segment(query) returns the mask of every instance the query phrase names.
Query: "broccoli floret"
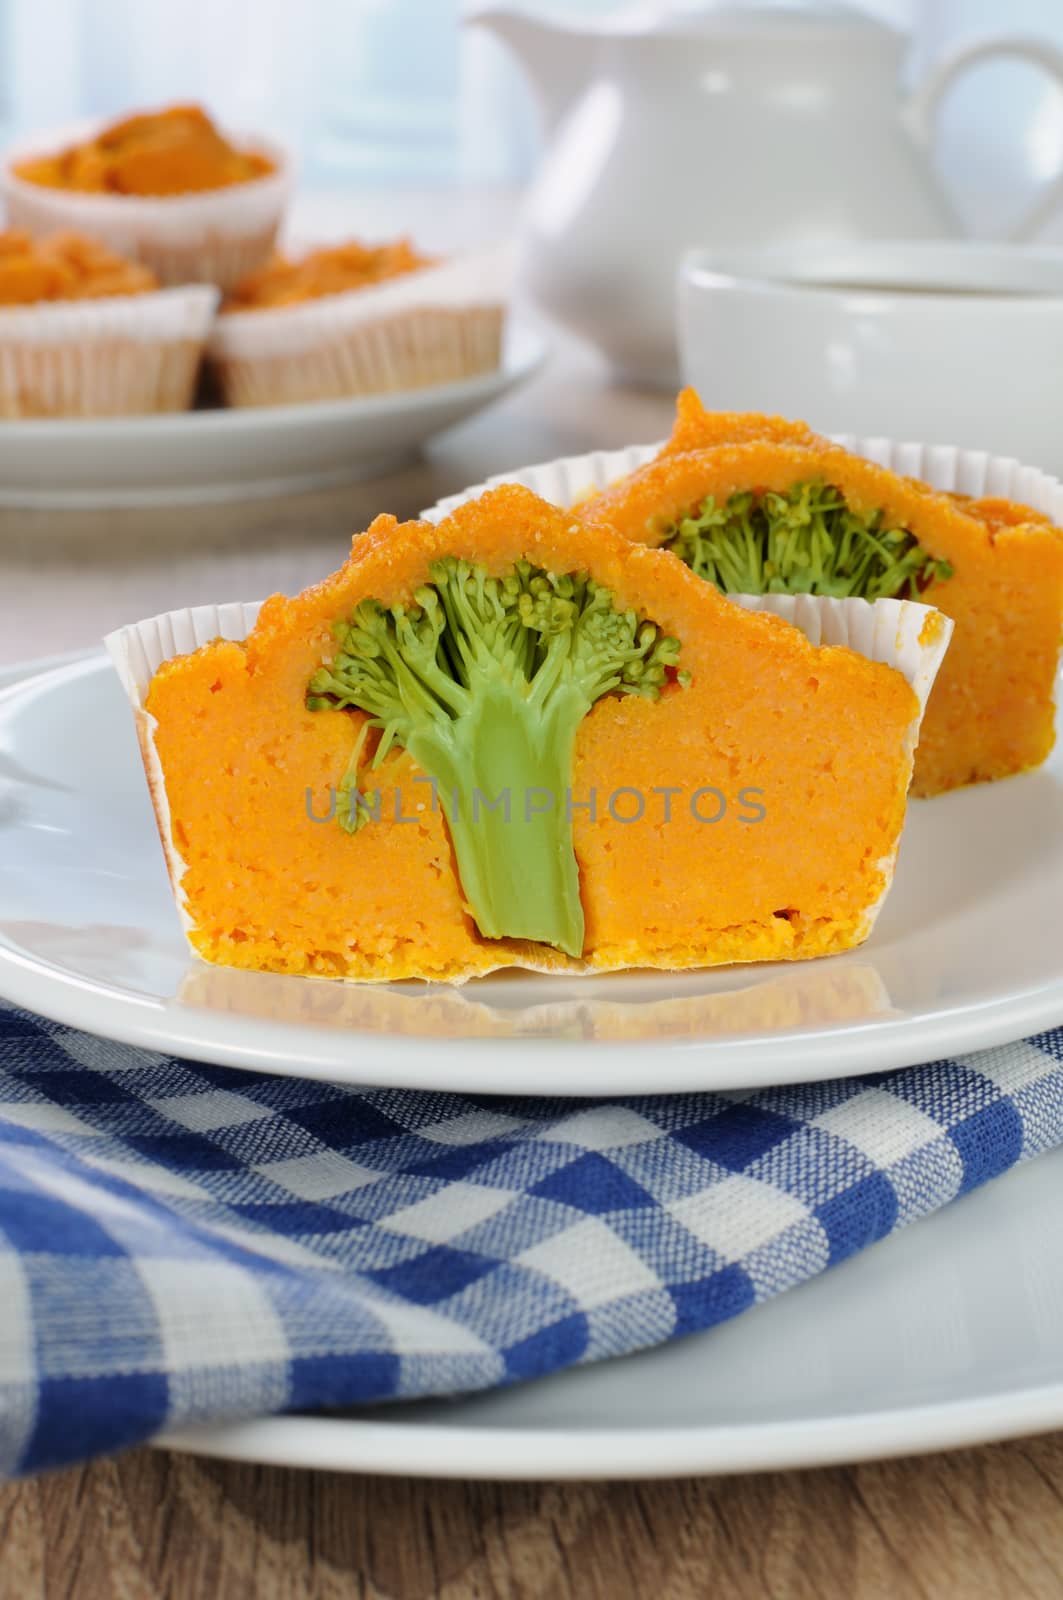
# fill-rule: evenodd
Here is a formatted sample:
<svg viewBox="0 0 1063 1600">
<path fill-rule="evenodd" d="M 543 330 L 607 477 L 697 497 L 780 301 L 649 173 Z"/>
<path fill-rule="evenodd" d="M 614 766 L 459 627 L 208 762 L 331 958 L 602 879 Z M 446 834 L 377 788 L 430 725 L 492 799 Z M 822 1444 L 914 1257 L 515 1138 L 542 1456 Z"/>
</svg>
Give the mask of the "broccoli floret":
<svg viewBox="0 0 1063 1600">
<path fill-rule="evenodd" d="M 861 516 L 849 508 L 838 489 L 822 481 L 794 485 L 787 493 L 734 493 L 721 508 L 710 495 L 695 511 L 672 527 L 664 542 L 699 575 L 728 594 L 801 593 L 835 597 L 859 596 L 871 600 L 901 596 L 915 598 L 932 582 L 953 576 L 950 563 L 928 556 L 908 529 L 886 526 L 881 512 Z"/>
<path fill-rule="evenodd" d="M 361 603 L 353 617 L 334 626 L 339 652 L 309 682 L 306 704 L 310 710 L 351 707 L 367 712 L 380 737 L 371 763 L 377 767 L 393 747 L 401 744 L 432 780 L 447 823 L 465 896 L 482 935 L 537 940 L 577 956 L 583 948 L 584 922 L 572 834 L 571 783 L 576 732 L 584 716 L 601 696 L 631 694 L 656 699 L 678 662 L 680 645 L 633 611 L 618 611 L 611 593 L 580 572 L 556 576 L 522 560 L 503 578 L 461 559 L 450 557 L 431 565 L 431 582 L 416 590 L 413 604 L 385 607 L 372 598 Z M 339 809 L 340 821 L 352 831 L 366 821 L 357 781 L 362 748 L 357 746 L 343 781 L 349 804 Z"/>
</svg>

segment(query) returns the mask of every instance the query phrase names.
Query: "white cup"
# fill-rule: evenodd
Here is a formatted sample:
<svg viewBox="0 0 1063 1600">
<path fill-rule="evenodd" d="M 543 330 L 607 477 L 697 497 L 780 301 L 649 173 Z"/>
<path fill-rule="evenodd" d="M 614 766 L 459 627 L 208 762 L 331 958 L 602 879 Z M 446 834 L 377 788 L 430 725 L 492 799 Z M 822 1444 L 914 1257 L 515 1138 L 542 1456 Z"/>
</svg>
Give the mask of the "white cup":
<svg viewBox="0 0 1063 1600">
<path fill-rule="evenodd" d="M 679 341 L 684 381 L 695 386 L 709 409 L 768 412 L 805 420 L 822 431 L 870 434 L 985 450 L 1015 457 L 1063 476 L 1063 250 L 962 242 L 867 242 L 850 244 L 698 250 L 683 259 L 679 285 Z"/>
</svg>

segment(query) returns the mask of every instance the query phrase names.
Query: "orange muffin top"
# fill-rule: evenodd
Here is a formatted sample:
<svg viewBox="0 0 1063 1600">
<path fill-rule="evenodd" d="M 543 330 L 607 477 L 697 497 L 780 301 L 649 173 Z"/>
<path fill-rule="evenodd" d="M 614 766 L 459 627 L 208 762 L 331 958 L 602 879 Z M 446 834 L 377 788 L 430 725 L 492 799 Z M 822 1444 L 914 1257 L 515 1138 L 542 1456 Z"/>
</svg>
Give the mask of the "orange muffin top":
<svg viewBox="0 0 1063 1600">
<path fill-rule="evenodd" d="M 160 287 L 157 277 L 148 268 L 119 256 L 96 241 L 68 231 L 36 239 L 22 230 L 0 232 L 0 305 L 27 305 L 47 301 L 77 300 L 148 293 Z"/>
<path fill-rule="evenodd" d="M 435 264 L 435 258 L 420 254 L 410 241 L 404 238 L 390 243 L 369 245 L 354 241 L 315 250 L 296 261 L 279 254 L 265 267 L 243 279 L 228 298 L 225 309 L 234 311 L 267 309 L 295 304 L 377 284 Z"/>
<path fill-rule="evenodd" d="M 206 112 L 198 105 L 178 105 L 153 113 L 137 113 L 110 124 L 90 139 L 50 155 L 25 159 L 12 168 L 17 178 L 51 188 L 142 197 L 163 197 L 221 188 L 261 178 L 274 170 L 274 163 L 262 154 L 238 149 L 223 136 Z"/>
</svg>

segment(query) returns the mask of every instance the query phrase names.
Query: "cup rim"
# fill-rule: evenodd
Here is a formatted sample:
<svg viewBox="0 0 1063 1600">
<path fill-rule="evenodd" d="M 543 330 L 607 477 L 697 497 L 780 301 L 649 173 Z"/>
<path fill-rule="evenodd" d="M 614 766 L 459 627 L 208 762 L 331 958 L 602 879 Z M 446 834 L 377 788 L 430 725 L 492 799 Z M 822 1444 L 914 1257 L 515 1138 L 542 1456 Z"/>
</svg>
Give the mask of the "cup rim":
<svg viewBox="0 0 1063 1600">
<path fill-rule="evenodd" d="M 931 304 L 940 310 L 991 302 L 1015 310 L 1063 300 L 1063 248 L 958 240 L 884 240 L 801 243 L 760 247 L 739 245 L 695 248 L 684 254 L 679 271 L 684 288 L 738 291 L 764 296 L 841 303 L 854 301 L 906 306 Z"/>
</svg>

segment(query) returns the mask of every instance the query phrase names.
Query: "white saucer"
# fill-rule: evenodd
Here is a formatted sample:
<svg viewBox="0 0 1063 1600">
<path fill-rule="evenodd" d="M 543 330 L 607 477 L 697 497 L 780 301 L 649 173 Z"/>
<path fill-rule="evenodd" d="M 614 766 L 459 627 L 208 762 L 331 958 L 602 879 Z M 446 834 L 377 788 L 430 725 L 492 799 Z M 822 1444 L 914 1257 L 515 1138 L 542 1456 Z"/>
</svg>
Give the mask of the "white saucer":
<svg viewBox="0 0 1063 1600">
<path fill-rule="evenodd" d="M 0 698 L 0 995 L 60 1021 L 130 1043 L 238 1067 L 341 1081 L 484 1093 L 597 1096 L 735 1087 L 855 1074 L 919 1062 L 1002 1042 L 1063 1022 L 1063 751 L 1038 773 L 912 805 L 894 888 L 872 937 L 862 949 L 834 960 L 677 974 L 638 972 L 591 979 L 499 974 L 456 990 L 415 984 L 375 986 L 236 972 L 206 966 L 188 956 L 171 899 L 128 706 L 108 662 L 94 657 L 19 683 Z"/>
<path fill-rule="evenodd" d="M 0 422 L 0 506 L 96 507 L 114 505 L 165 505 L 255 498 L 329 487 L 382 473 L 407 458 L 429 438 L 475 413 L 530 377 L 546 358 L 545 339 L 528 325 L 513 318 L 508 330 L 503 361 L 498 371 L 461 382 L 406 392 L 308 404 L 228 410 L 214 409 L 169 415 L 91 420 L 65 419 Z"/>
<path fill-rule="evenodd" d="M 377 1407 L 339 1416 L 288 1416 L 164 1435 L 160 1445 L 233 1459 L 336 1470 L 475 1478 L 638 1478 L 806 1467 L 969 1445 L 1063 1426 L 1063 1254 L 1059 1249 L 1063 1150 L 1050 1153 L 839 1266 L 718 1328 L 638 1355 L 580 1368 L 531 1384 L 473 1397 Z"/>
</svg>

